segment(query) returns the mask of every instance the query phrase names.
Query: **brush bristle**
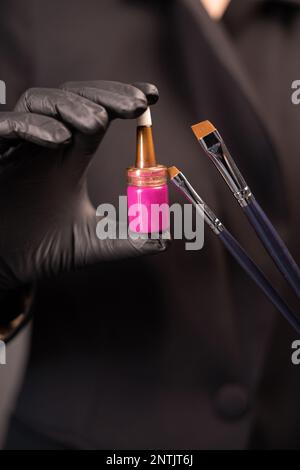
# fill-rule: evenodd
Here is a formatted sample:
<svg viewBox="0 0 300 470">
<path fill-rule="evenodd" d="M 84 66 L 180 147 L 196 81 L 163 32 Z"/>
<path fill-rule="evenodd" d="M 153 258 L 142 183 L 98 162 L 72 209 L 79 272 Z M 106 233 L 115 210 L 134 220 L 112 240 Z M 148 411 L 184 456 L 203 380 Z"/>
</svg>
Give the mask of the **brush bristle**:
<svg viewBox="0 0 300 470">
<path fill-rule="evenodd" d="M 199 140 L 212 133 L 215 131 L 216 131 L 216 129 L 210 121 L 206 120 L 194 125 L 191 127 L 197 139 Z"/>
<path fill-rule="evenodd" d="M 171 167 L 169 167 L 168 170 L 169 175 L 170 179 L 172 179 L 180 173 L 180 171 L 177 167 L 173 166 Z"/>
</svg>

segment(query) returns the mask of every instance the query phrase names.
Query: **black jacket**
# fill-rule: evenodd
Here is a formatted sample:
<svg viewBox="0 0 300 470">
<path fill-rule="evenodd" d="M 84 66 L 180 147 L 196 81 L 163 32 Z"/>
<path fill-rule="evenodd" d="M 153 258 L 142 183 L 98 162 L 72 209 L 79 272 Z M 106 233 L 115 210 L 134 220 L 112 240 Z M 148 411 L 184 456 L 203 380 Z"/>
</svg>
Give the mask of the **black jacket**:
<svg viewBox="0 0 300 470">
<path fill-rule="evenodd" d="M 11 433 L 18 424 L 69 447 L 82 448 L 277 448 L 300 447 L 300 372 L 291 362 L 291 343 L 295 335 L 257 289 L 226 254 L 216 238 L 206 231 L 204 250 L 196 252 L 185 251 L 183 241 L 176 241 L 164 255 L 102 265 L 40 285 L 35 305 L 33 333 L 28 367 L 11 426 Z M 157 1 L 104 0 L 40 1 L 2 0 L 0 24 L 1 78 L 7 82 L 9 110 L 26 87 L 56 85 L 69 80 L 102 79 L 154 82 L 160 90 L 160 101 L 153 111 L 156 147 L 160 162 L 181 167 L 206 200 L 249 250 L 292 303 L 292 297 L 281 281 L 219 176 L 202 154 L 188 126 L 203 119 L 210 119 L 221 132 L 259 200 L 278 228 L 298 261 L 300 228 L 298 212 L 300 159 L 296 151 L 299 143 L 300 109 L 291 103 L 291 82 L 299 77 L 300 1 L 233 1 L 221 23 L 213 23 L 197 0 Z M 90 192 L 93 203 L 114 202 L 126 191 L 125 168 L 134 162 L 134 122 L 115 122 L 104 140 L 90 174 Z M 172 202 L 179 196 L 171 191 Z"/>
</svg>

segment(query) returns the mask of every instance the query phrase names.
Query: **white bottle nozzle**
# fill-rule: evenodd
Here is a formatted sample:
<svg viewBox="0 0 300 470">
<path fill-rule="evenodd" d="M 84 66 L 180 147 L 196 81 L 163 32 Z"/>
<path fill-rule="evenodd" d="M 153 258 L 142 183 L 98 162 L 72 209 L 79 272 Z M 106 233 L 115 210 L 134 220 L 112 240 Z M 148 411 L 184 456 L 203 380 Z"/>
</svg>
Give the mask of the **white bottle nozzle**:
<svg viewBox="0 0 300 470">
<path fill-rule="evenodd" d="M 142 126 L 151 127 L 152 125 L 151 112 L 149 106 L 144 113 L 137 119 L 137 126 Z"/>
</svg>

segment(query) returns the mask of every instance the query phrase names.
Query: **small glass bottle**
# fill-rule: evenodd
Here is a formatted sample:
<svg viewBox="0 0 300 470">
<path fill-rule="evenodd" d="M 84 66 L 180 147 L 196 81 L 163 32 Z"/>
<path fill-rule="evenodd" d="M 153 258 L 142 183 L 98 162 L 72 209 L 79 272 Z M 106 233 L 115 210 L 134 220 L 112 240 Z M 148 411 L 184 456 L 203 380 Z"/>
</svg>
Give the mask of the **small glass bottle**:
<svg viewBox="0 0 300 470">
<path fill-rule="evenodd" d="M 135 166 L 127 169 L 127 186 L 129 231 L 143 234 L 162 233 L 169 229 L 169 207 L 168 188 L 167 184 L 168 178 L 168 172 L 167 167 L 157 164 L 155 154 L 152 131 L 152 125 L 149 107 L 146 112 L 138 119 L 137 132 L 136 159 Z"/>
</svg>

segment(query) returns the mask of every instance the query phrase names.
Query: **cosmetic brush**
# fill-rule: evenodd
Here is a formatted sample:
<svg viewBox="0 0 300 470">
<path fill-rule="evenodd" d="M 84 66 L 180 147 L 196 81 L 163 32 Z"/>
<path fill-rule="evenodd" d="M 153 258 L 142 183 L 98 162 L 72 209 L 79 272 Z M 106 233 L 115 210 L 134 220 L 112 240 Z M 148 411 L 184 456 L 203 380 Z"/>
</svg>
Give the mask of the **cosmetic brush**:
<svg viewBox="0 0 300 470">
<path fill-rule="evenodd" d="M 238 242 L 225 227 L 209 207 L 196 192 L 187 179 L 180 170 L 173 166 L 168 169 L 169 175 L 171 181 L 204 218 L 205 221 L 212 230 L 219 238 L 223 243 L 226 248 L 243 269 L 258 286 L 277 309 L 297 332 L 300 333 L 300 321 L 287 305 L 262 272 Z"/>
<path fill-rule="evenodd" d="M 300 296 L 300 270 L 285 244 L 269 219 L 255 198 L 229 152 L 222 138 L 216 128 L 208 121 L 204 121 L 191 127 L 198 141 L 206 153 L 219 171 L 243 210 L 265 248 L 273 260 L 277 267 L 299 298 Z"/>
</svg>

